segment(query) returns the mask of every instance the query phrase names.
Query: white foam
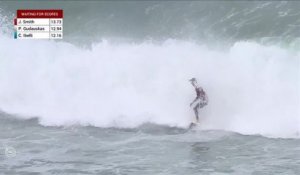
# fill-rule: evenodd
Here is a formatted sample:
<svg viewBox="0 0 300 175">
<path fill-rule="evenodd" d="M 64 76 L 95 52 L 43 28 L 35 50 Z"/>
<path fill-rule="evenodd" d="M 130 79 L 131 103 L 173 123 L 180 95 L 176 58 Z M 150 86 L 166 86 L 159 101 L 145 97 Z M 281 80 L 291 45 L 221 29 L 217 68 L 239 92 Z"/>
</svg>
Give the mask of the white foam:
<svg viewBox="0 0 300 175">
<path fill-rule="evenodd" d="M 217 51 L 189 42 L 169 40 L 160 45 L 151 43 L 133 44 L 113 44 L 106 41 L 97 44 L 90 50 L 81 49 L 67 43 L 46 41 L 20 41 L 1 37 L 0 42 L 0 108 L 8 112 L 30 117 L 38 116 L 42 125 L 68 125 L 73 124 L 92 125 L 100 127 L 135 127 L 146 122 L 183 127 L 187 126 L 194 116 L 188 105 L 196 95 L 193 88 L 187 80 L 192 77 L 197 77 L 199 83 L 207 92 L 211 103 L 201 112 L 202 127 L 209 129 L 221 129 L 239 132 L 245 134 L 260 134 L 275 137 L 296 137 L 300 129 L 300 123 L 299 60 L 299 54 L 276 46 L 264 46 L 249 42 L 239 42 L 226 51 Z"/>
</svg>

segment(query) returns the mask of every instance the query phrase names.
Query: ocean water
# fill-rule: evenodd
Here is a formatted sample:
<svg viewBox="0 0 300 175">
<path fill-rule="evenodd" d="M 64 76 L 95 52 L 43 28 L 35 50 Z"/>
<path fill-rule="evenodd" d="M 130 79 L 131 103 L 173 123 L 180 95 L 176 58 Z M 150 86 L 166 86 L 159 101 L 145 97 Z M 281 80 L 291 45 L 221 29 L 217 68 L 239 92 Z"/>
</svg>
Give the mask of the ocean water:
<svg viewBox="0 0 300 175">
<path fill-rule="evenodd" d="M 215 130 L 201 130 L 196 128 L 193 130 L 189 130 L 166 126 L 161 126 L 146 124 L 133 129 L 99 128 L 90 126 L 86 127 L 79 126 L 65 127 L 45 127 L 38 125 L 37 120 L 23 121 L 19 121 L 7 118 L 3 118 L 4 114 L 2 114 L 1 131 L 1 141 L 6 144 L 7 151 L 1 154 L 1 174 L 85 174 L 188 174 L 297 174 L 300 172 L 299 161 L 300 152 L 299 143 L 299 139 L 272 139 L 257 135 L 247 136 L 232 132 L 219 131 Z M 16 152 L 10 151 L 14 148 Z"/>
<path fill-rule="evenodd" d="M 300 36 L 300 3 L 296 1 L 170 1 L 163 2 L 153 1 L 53 1 L 32 1 L 23 2 L 11 1 L 0 1 L 0 174 L 64 174 L 95 174 L 112 175 L 159 174 L 163 175 L 186 174 L 223 175 L 227 174 L 246 175 L 284 174 L 293 175 L 300 174 Z M 27 8 L 64 8 L 64 39 L 60 41 L 36 40 L 14 40 L 12 21 L 16 10 Z M 189 123 L 194 120 L 194 115 L 188 104 L 195 98 L 194 90 L 187 80 L 194 76 L 207 93 L 209 98 L 209 105 L 200 111 L 200 126 L 188 130 Z"/>
</svg>

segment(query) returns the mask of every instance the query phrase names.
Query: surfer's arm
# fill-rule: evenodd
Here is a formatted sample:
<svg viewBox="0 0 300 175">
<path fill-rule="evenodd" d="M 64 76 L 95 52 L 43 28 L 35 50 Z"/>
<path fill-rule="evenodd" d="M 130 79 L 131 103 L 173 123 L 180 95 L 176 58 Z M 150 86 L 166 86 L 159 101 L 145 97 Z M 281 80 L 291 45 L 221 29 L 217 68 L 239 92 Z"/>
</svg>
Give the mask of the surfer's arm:
<svg viewBox="0 0 300 175">
<path fill-rule="evenodd" d="M 191 107 L 198 99 L 198 97 L 196 97 L 190 104 Z"/>
</svg>

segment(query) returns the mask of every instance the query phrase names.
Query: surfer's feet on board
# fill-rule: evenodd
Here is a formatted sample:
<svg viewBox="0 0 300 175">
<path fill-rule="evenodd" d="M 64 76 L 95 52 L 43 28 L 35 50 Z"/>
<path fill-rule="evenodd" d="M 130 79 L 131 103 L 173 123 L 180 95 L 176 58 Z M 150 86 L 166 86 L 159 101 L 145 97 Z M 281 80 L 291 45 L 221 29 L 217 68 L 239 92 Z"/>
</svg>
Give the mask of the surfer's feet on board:
<svg viewBox="0 0 300 175">
<path fill-rule="evenodd" d="M 199 121 L 194 121 L 190 123 L 189 128 L 190 129 L 198 125 L 199 123 Z"/>
</svg>

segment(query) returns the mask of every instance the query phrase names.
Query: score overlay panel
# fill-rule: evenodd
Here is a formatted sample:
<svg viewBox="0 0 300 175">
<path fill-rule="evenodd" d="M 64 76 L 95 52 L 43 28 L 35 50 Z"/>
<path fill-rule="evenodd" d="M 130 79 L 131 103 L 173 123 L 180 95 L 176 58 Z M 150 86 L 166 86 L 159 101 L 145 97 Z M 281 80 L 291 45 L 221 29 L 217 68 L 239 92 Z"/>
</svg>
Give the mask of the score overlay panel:
<svg viewBox="0 0 300 175">
<path fill-rule="evenodd" d="M 17 39 L 62 39 L 63 37 L 63 10 L 59 9 L 48 9 L 46 10 L 17 10 L 17 15 L 15 19 L 14 20 L 15 31 L 14 32 L 14 38 Z"/>
</svg>

